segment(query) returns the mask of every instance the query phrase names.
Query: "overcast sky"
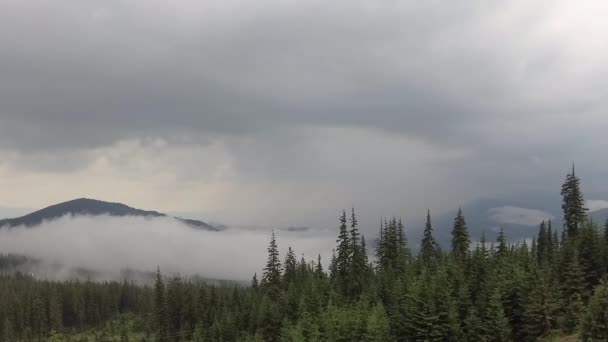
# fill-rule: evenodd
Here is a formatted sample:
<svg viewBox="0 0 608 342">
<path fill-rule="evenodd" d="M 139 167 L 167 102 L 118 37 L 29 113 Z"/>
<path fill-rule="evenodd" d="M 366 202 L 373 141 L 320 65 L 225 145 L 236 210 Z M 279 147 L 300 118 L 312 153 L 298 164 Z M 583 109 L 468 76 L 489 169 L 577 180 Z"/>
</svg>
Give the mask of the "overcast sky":
<svg viewBox="0 0 608 342">
<path fill-rule="evenodd" d="M 380 215 L 421 215 L 429 207 L 438 213 L 483 196 L 523 190 L 556 191 L 573 160 L 588 189 L 605 190 L 608 123 L 608 5 L 601 1 L 582 0 L 518 1 L 386 1 L 88 0 L 0 0 L 0 207 L 33 209 L 80 196 L 115 201 L 146 209 L 193 213 L 208 220 L 238 225 L 281 226 L 332 225 L 341 209 L 355 205 L 366 219 L 376 222 Z"/>
</svg>

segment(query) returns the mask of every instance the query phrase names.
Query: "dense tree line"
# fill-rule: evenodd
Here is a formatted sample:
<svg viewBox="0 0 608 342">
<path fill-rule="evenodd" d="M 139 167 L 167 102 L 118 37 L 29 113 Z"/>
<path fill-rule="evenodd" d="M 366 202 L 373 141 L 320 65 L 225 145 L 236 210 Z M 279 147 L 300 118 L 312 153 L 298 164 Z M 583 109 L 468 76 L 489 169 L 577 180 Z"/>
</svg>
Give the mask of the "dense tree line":
<svg viewBox="0 0 608 342">
<path fill-rule="evenodd" d="M 0 277 L 0 337 L 2 341 L 20 341 L 44 339 L 56 332 L 102 327 L 103 323 L 121 314 L 131 313 L 141 322 L 128 328 L 144 333 L 143 339 L 153 341 L 497 341 L 535 341 L 551 335 L 577 334 L 585 341 L 607 341 L 608 335 L 608 221 L 601 227 L 587 218 L 579 180 L 572 168 L 562 188 L 564 225 L 560 230 L 549 221 L 540 223 L 536 236 L 532 240 L 510 242 L 502 229 L 495 241 L 487 241 L 483 233 L 478 241 L 472 241 L 463 212 L 459 210 L 453 222 L 451 246 L 442 250 L 435 238 L 431 215 L 428 211 L 419 253 L 412 253 L 403 223 L 399 218 L 382 219 L 374 251 L 368 251 L 365 238 L 361 233 L 354 210 L 340 214 L 336 249 L 326 271 L 320 256 L 312 260 L 298 259 L 291 246 L 281 258 L 277 240 L 273 232 L 268 248 L 268 258 L 262 274 L 253 276 L 250 287 L 216 287 L 164 275 L 158 270 L 154 287 L 141 287 L 127 283 L 56 282 L 38 281 L 22 275 Z M 116 339 L 129 340 L 129 331 L 114 334 Z M 94 337 L 100 341 L 106 340 L 98 334 Z"/>
</svg>

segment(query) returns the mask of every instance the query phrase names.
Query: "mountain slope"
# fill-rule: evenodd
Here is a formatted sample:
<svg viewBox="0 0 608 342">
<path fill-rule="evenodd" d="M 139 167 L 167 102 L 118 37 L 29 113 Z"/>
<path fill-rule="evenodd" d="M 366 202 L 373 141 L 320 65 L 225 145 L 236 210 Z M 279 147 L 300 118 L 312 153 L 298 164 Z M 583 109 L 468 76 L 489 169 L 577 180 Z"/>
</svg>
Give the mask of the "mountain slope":
<svg viewBox="0 0 608 342">
<path fill-rule="evenodd" d="M 126 216 L 161 217 L 168 217 L 168 215 L 154 211 L 149 211 L 133 208 L 123 204 L 102 201 L 93 199 L 81 198 L 53 205 L 21 217 L 9 219 L 0 220 L 0 227 L 11 227 L 22 226 L 31 227 L 39 225 L 44 221 L 56 219 L 67 215 L 78 216 L 87 215 L 92 216 L 105 215 L 121 217 Z M 194 228 L 199 229 L 215 231 L 220 229 L 201 221 L 174 217 L 178 220 Z"/>
</svg>

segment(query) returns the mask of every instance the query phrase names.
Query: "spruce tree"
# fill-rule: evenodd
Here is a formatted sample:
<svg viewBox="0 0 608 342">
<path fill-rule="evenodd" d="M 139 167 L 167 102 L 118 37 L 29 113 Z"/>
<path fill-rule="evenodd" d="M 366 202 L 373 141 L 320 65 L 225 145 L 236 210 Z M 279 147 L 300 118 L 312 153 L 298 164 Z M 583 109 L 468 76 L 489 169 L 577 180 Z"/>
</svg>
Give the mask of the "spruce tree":
<svg viewBox="0 0 608 342">
<path fill-rule="evenodd" d="M 257 273 L 255 273 L 252 279 L 251 283 L 251 287 L 254 289 L 258 289 L 259 287 L 259 282 L 257 278 Z"/>
<path fill-rule="evenodd" d="M 385 256 L 384 249 L 384 245 L 385 241 L 384 236 L 384 227 L 383 220 L 381 217 L 380 222 L 380 228 L 378 236 L 376 243 L 376 259 L 378 263 L 379 266 L 384 265 Z"/>
<path fill-rule="evenodd" d="M 318 279 L 324 279 L 325 277 L 325 275 L 321 261 L 321 256 L 319 253 L 317 260 L 317 262 L 315 266 L 315 275 L 316 275 Z"/>
<path fill-rule="evenodd" d="M 547 241 L 546 254 L 547 261 L 551 262 L 553 261 L 556 248 L 558 241 L 555 241 L 555 238 L 552 229 L 552 224 L 550 219 L 547 223 L 547 228 L 546 237 Z"/>
<path fill-rule="evenodd" d="M 154 305 L 155 309 L 154 314 L 155 319 L 157 336 L 159 341 L 163 342 L 168 341 L 168 329 L 167 304 L 165 298 L 165 288 L 161 273 L 160 272 L 160 268 L 157 268 L 156 279 L 154 289 L 154 293 L 155 297 Z"/>
<path fill-rule="evenodd" d="M 579 258 L 585 280 L 585 289 L 586 293 L 591 294 L 592 290 L 599 284 L 600 280 L 604 275 L 604 265 L 603 261 L 604 253 L 602 244 L 602 240 L 596 225 L 593 222 L 589 221 L 579 230 Z"/>
<path fill-rule="evenodd" d="M 572 238 L 576 237 L 582 223 L 584 222 L 587 210 L 584 206 L 584 202 L 583 195 L 580 188 L 580 179 L 575 174 L 574 164 L 571 173 L 567 174 L 564 184 L 562 186 L 561 194 L 563 198 L 562 203 L 563 216 L 566 229 L 566 236 Z"/>
<path fill-rule="evenodd" d="M 352 252 L 352 244 L 350 240 L 350 236 L 347 225 L 347 217 L 345 211 L 343 211 L 340 221 L 339 233 L 337 241 L 336 271 L 335 284 L 336 292 L 347 298 L 348 296 L 348 285 Z"/>
<path fill-rule="evenodd" d="M 401 271 L 405 271 L 406 264 L 407 264 L 411 256 L 411 252 L 408 246 L 408 241 L 404 226 L 401 218 L 400 217 L 397 223 L 398 245 L 399 258 L 398 258 L 400 266 L 399 268 Z"/>
<path fill-rule="evenodd" d="M 608 218 L 607 218 L 604 224 L 604 229 L 602 239 L 603 237 L 603 244 L 602 242 L 604 253 L 604 270 L 605 274 L 608 274 Z"/>
<path fill-rule="evenodd" d="M 469 255 L 470 238 L 464 216 L 462 215 L 462 211 L 460 208 L 456 217 L 454 220 L 454 224 L 452 232 L 452 253 L 458 260 L 463 260 Z"/>
<path fill-rule="evenodd" d="M 505 316 L 504 310 L 501 301 L 501 295 L 497 287 L 490 296 L 483 318 L 483 322 L 484 330 L 486 331 L 487 341 L 500 342 L 506 342 L 511 341 L 511 328 L 509 324 L 509 321 Z"/>
<path fill-rule="evenodd" d="M 183 285 L 179 276 L 176 276 L 169 282 L 167 290 L 167 297 L 166 301 L 167 303 L 168 331 L 171 336 L 176 336 L 182 332 L 182 323 L 184 323 L 184 300 L 183 293 L 184 295 Z M 172 339 L 178 342 L 179 337 Z"/>
<path fill-rule="evenodd" d="M 534 341 L 539 337 L 547 336 L 556 325 L 559 311 L 559 305 L 551 287 L 547 283 L 545 279 L 539 275 L 535 275 L 532 288 L 528 296 L 528 300 L 526 304 L 525 315 L 525 330 L 529 340 Z"/>
<path fill-rule="evenodd" d="M 508 247 L 506 237 L 504 233 L 504 229 L 501 227 L 498 235 L 496 240 L 498 244 L 497 249 L 497 256 L 501 258 L 506 256 L 508 251 Z"/>
<path fill-rule="evenodd" d="M 273 230 L 268 250 L 268 259 L 264 271 L 261 284 L 267 291 L 270 297 L 275 299 L 278 297 L 281 283 L 281 263 L 279 260 L 279 253 L 275 235 Z"/>
<path fill-rule="evenodd" d="M 421 246 L 420 254 L 423 261 L 428 262 L 436 257 L 438 253 L 438 245 L 432 234 L 433 231 L 430 210 L 427 210 L 427 216 Z"/>
<path fill-rule="evenodd" d="M 559 272 L 561 286 L 562 298 L 567 303 L 574 295 L 582 296 L 584 295 L 585 285 L 584 273 L 580 264 L 578 252 L 575 248 L 572 243 L 567 243 L 562 254 L 562 262 L 560 266 L 560 274 Z"/>
<path fill-rule="evenodd" d="M 354 209 L 352 209 L 351 220 L 350 240 L 351 244 L 351 263 L 349 269 L 349 279 L 348 294 L 349 298 L 355 300 L 367 289 L 368 277 L 369 275 L 367 271 L 368 266 L 367 261 L 366 251 L 359 234 L 357 225 L 358 223 Z"/>
<path fill-rule="evenodd" d="M 369 342 L 383 342 L 391 340 L 390 337 L 389 323 L 387 315 L 385 310 L 381 303 L 380 303 L 373 306 L 369 315 L 367 319 L 366 330 L 362 341 Z"/>
<path fill-rule="evenodd" d="M 608 283 L 604 282 L 596 288 L 594 293 L 591 298 L 586 312 L 582 318 L 581 327 L 581 337 L 583 341 L 608 341 Z"/>
<path fill-rule="evenodd" d="M 283 279 L 284 287 L 286 290 L 291 282 L 295 282 L 296 278 L 297 268 L 297 262 L 295 254 L 292 248 L 288 246 L 288 251 L 285 260 L 284 264 L 284 268 Z"/>
<path fill-rule="evenodd" d="M 539 230 L 537 238 L 537 258 L 538 264 L 544 264 L 547 258 L 548 241 L 547 236 L 547 231 L 545 221 L 543 220 L 539 227 Z"/>
</svg>

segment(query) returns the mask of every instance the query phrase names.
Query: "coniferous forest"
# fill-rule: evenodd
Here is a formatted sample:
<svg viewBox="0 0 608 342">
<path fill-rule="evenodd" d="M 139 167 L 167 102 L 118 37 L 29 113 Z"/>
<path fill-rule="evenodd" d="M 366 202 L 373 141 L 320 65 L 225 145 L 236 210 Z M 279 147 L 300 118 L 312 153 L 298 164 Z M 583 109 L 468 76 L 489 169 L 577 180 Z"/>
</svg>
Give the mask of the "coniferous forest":
<svg viewBox="0 0 608 342">
<path fill-rule="evenodd" d="M 592 222 L 587 216 L 579 179 L 572 169 L 561 188 L 564 225 L 556 228 L 550 221 L 540 223 L 534 240 L 511 241 L 507 233 L 501 230 L 496 241 L 487 241 L 484 235 L 474 242 L 468 232 L 465 213 L 459 211 L 453 222 L 451 246 L 440 246 L 433 235 L 434 227 L 429 211 L 419 250 L 413 251 L 401 220 L 394 218 L 384 220 L 379 224 L 378 237 L 370 251 L 360 231 L 355 210 L 342 212 L 339 220 L 335 252 L 331 261 L 298 259 L 290 246 L 286 255 L 280 255 L 277 240 L 273 232 L 268 247 L 268 257 L 262 274 L 253 275 L 251 286 L 211 286 L 201 282 L 165 276 L 158 270 L 154 286 L 112 282 L 101 283 L 72 281 L 58 282 L 38 280 L 23 274 L 6 274 L 0 277 L 0 341 L 12 341 L 276 341 L 519 341 L 558 340 L 564 336 L 585 341 L 608 341 L 608 223 Z M 6 256 L 0 261 L 4 264 L 11 263 L 14 257 Z"/>
</svg>

